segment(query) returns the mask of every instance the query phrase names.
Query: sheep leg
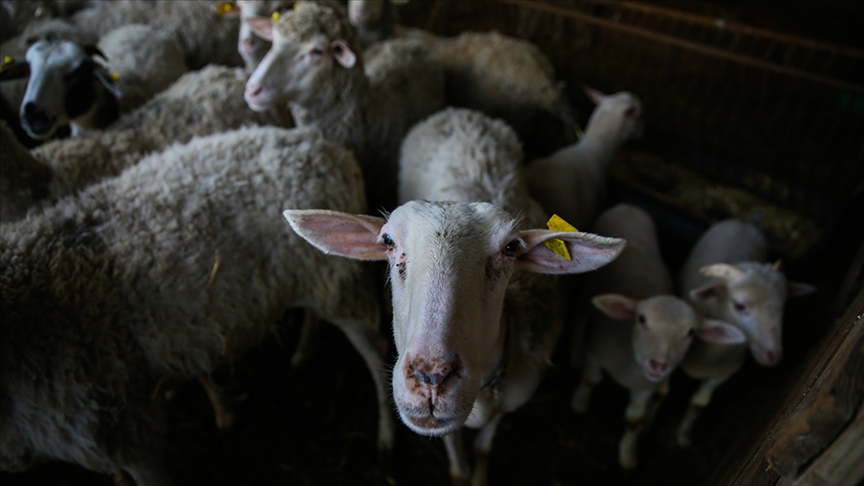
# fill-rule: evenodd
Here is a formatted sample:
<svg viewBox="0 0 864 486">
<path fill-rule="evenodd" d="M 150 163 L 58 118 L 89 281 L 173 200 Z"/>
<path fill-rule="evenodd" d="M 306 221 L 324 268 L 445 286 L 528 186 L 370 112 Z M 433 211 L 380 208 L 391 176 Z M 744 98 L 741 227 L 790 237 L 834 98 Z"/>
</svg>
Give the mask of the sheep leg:
<svg viewBox="0 0 864 486">
<path fill-rule="evenodd" d="M 689 408 L 677 431 L 677 441 L 680 447 L 688 447 L 692 444 L 690 436 L 694 423 L 704 407 L 710 402 L 714 390 L 728 379 L 728 376 L 721 378 L 711 378 L 704 380 L 700 387 L 691 399 Z"/>
<path fill-rule="evenodd" d="M 504 413 L 496 412 L 489 422 L 482 427 L 475 439 L 474 450 L 475 448 L 475 467 L 472 476 L 472 486 L 487 486 L 487 480 L 489 457 L 491 451 L 493 439 L 498 426 Z"/>
<path fill-rule="evenodd" d="M 619 444 L 619 463 L 625 469 L 632 469 L 637 465 L 638 461 L 637 446 L 638 448 L 638 438 L 643 429 L 646 414 L 646 410 L 651 399 L 654 394 L 654 390 L 631 390 L 630 395 L 630 402 L 625 413 L 625 418 L 626 428 L 623 436 Z"/>
<path fill-rule="evenodd" d="M 232 427 L 235 419 L 232 407 L 228 400 L 217 385 L 216 385 L 208 374 L 198 376 L 200 382 L 206 391 L 214 411 L 216 425 L 219 430 L 226 430 Z"/>
<path fill-rule="evenodd" d="M 443 437 L 449 461 L 449 470 L 451 478 L 451 482 L 453 486 L 462 486 L 467 484 L 470 472 L 470 467 L 468 463 L 464 448 L 463 442 L 462 429 L 460 428 L 453 432 Z"/>
<path fill-rule="evenodd" d="M 602 369 L 599 363 L 589 354 L 586 358 L 585 363 L 585 367 L 581 381 L 574 393 L 571 400 L 571 407 L 574 412 L 581 414 L 587 412 L 591 394 L 595 386 L 601 382 L 602 378 Z"/>
<path fill-rule="evenodd" d="M 653 422 L 657 411 L 668 395 L 669 391 L 669 380 L 667 379 L 658 385 L 658 386 L 652 394 L 646 409 L 645 419 L 644 420 L 643 433 L 647 431 Z"/>
<path fill-rule="evenodd" d="M 379 454 L 386 455 L 392 448 L 395 426 L 391 413 L 391 404 L 386 384 L 387 380 L 384 358 L 386 353 L 386 342 L 374 328 L 362 320 L 355 320 L 337 319 L 331 321 L 343 331 L 356 350 L 360 353 L 371 373 L 378 400 L 379 427 L 378 432 L 378 444 Z"/>
<path fill-rule="evenodd" d="M 311 309 L 304 309 L 304 320 L 299 340 L 295 351 L 291 359 L 291 364 L 293 368 L 298 369 L 304 366 L 313 354 L 315 342 L 314 338 L 320 325 L 320 321 L 317 315 Z"/>
</svg>

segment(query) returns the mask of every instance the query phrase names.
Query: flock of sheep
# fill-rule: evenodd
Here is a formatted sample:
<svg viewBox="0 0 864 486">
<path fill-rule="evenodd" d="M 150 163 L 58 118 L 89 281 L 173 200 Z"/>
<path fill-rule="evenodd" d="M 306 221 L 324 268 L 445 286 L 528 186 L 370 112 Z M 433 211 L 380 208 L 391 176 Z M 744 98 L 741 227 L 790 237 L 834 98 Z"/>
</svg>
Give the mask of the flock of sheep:
<svg viewBox="0 0 864 486">
<path fill-rule="evenodd" d="M 587 412 L 591 390 L 605 373 L 631 392 L 618 462 L 626 469 L 637 465 L 637 439 L 667 392 L 670 374 L 677 368 L 703 381 L 679 430 L 678 441 L 686 446 L 696 417 L 715 389 L 741 368 L 748 350 L 761 365 L 780 361 L 782 312 L 786 298 L 811 292 L 813 287 L 786 280 L 777 264 L 766 263 L 766 240 L 752 224 L 734 219 L 715 224 L 699 240 L 676 283 L 661 259 L 655 226 L 648 213 L 632 204 L 605 208 L 606 169 L 618 147 L 641 134 L 641 103 L 633 94 L 585 90 L 597 106 L 578 142 L 569 104 L 548 60 L 533 44 L 492 33 L 470 33 L 447 39 L 397 25 L 394 6 L 387 1 L 239 1 L 234 4 L 137 0 L 88 2 L 73 15 L 32 20 L 18 36 L 4 41 L 3 102 L 16 108 L 4 111 L 0 184 L 0 470 L 21 471 L 47 459 L 67 461 L 144 486 L 171 483 L 164 464 L 165 403 L 156 394 L 166 384 L 198 379 L 209 393 L 219 427 L 231 427 L 234 414 L 209 376 L 272 333 L 286 308 L 303 308 L 306 329 L 324 319 L 342 330 L 367 364 L 378 396 L 378 448 L 383 453 L 394 447 L 393 403 L 403 424 L 420 435 L 444 437 L 454 483 L 484 484 L 495 431 L 503 416 L 527 402 L 537 388 L 566 324 L 572 327 L 573 352 L 584 375 L 571 400 L 574 412 Z M 538 159 L 546 142 L 535 139 L 536 126 L 548 126 L 560 150 Z M 386 372 L 387 325 L 390 315 L 398 361 Z M 480 429 L 471 455 L 464 451 L 462 427 Z M 553 212 L 585 232 L 546 223 Z M 24 2 L 2 2 L 10 15 L 23 15 Z M 388 296 L 378 268 L 372 261 L 387 262 Z M 28 149 L 17 123 L 29 137 L 45 142 Z M 68 124 L 71 137 L 53 137 Z"/>
</svg>

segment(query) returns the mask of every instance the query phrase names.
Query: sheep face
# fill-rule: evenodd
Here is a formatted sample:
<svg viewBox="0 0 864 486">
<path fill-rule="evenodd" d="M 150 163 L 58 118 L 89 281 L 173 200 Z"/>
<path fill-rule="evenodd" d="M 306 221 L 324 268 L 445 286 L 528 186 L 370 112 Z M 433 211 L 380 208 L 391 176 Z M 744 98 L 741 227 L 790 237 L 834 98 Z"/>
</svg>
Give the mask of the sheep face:
<svg viewBox="0 0 864 486">
<path fill-rule="evenodd" d="M 445 435 L 461 427 L 467 418 L 481 389 L 499 375 L 506 331 L 502 328 L 501 315 L 505 294 L 510 278 L 516 270 L 555 274 L 583 272 L 597 268 L 617 257 L 624 245 L 624 241 L 583 233 L 567 233 L 544 230 L 518 231 L 513 216 L 489 203 L 442 203 L 411 201 L 395 209 L 388 220 L 322 211 L 286 211 L 285 215 L 297 233 L 324 251 L 353 258 L 388 260 L 392 291 L 394 339 L 399 356 L 392 376 L 393 396 L 403 422 L 416 433 L 429 436 Z M 554 238 L 563 240 L 572 255 L 571 261 L 560 257 L 541 243 Z"/>
<path fill-rule="evenodd" d="M 802 295 L 812 292 L 814 288 L 808 285 L 785 281 L 785 276 L 772 265 L 755 262 L 744 262 L 733 265 L 724 263 L 709 265 L 701 268 L 700 272 L 711 277 L 715 277 L 716 281 L 690 292 L 690 298 L 697 302 L 710 302 L 721 318 L 739 326 L 746 336 L 751 351 L 756 361 L 765 366 L 772 366 L 778 363 L 782 355 L 782 329 L 783 307 L 787 297 Z"/>
<path fill-rule="evenodd" d="M 642 104 L 638 97 L 628 92 L 619 92 L 611 95 L 607 95 L 586 86 L 585 91 L 589 98 L 597 105 L 588 122 L 589 131 L 598 134 L 612 146 L 616 147 L 631 139 L 636 139 L 642 136 L 644 129 L 644 123 L 642 119 Z"/>
<path fill-rule="evenodd" d="M 93 47 L 79 45 L 73 42 L 44 39 L 33 44 L 26 53 L 26 60 L 29 65 L 30 77 L 20 108 L 20 117 L 23 129 L 34 139 L 48 139 L 58 127 L 85 115 L 95 107 L 98 83 L 110 84 L 91 56 L 101 54 Z"/>
<path fill-rule="evenodd" d="M 278 22 L 265 18 L 248 18 L 247 22 L 256 33 L 263 38 L 272 41 L 272 46 L 248 80 L 244 96 L 251 109 L 262 112 L 278 103 L 294 102 L 302 106 L 313 104 L 326 93 L 338 69 L 363 69 L 345 37 L 329 32 L 338 29 L 316 28 L 325 20 L 331 20 L 340 26 L 337 15 L 330 9 L 311 4 L 303 4 L 296 9 L 281 16 Z"/>
<path fill-rule="evenodd" d="M 742 331 L 733 325 L 719 320 L 702 320 L 690 305 L 679 298 L 669 295 L 658 295 L 640 301 L 616 294 L 603 294 L 592 299 L 593 305 L 610 317 L 632 322 L 632 355 L 643 376 L 649 381 L 657 383 L 665 381 L 684 358 L 694 338 L 698 337 L 708 342 L 727 344 L 745 343 L 746 338 Z"/>
</svg>

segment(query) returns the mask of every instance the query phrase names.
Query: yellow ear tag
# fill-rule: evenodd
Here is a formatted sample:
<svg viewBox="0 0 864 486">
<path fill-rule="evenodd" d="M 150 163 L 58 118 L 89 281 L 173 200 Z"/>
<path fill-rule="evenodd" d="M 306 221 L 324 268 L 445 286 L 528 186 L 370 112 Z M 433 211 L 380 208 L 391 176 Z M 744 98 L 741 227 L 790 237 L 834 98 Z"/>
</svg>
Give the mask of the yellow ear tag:
<svg viewBox="0 0 864 486">
<path fill-rule="evenodd" d="M 219 16 L 223 16 L 228 14 L 234 11 L 236 7 L 235 2 L 226 1 L 224 2 L 219 2 L 216 7 L 216 12 Z"/>
<path fill-rule="evenodd" d="M 547 223 L 547 226 L 550 230 L 566 232 L 578 232 L 578 230 L 557 215 L 557 214 L 553 214 Z M 569 261 L 573 259 L 572 258 L 563 240 L 555 238 L 557 239 L 548 240 L 544 243 L 549 249 L 561 257 Z"/>
<path fill-rule="evenodd" d="M 113 81 L 117 81 L 119 78 L 119 74 L 115 72 L 111 72 L 110 75 L 110 79 Z"/>
<path fill-rule="evenodd" d="M 272 20 L 277 21 L 278 21 L 280 17 L 280 13 L 278 11 L 274 11 L 272 15 Z"/>
<path fill-rule="evenodd" d="M 10 56 L 5 56 L 2 63 L 2 67 L 1 65 L 0 68 L 4 68 L 14 62 L 14 58 L 13 58 Z"/>
</svg>

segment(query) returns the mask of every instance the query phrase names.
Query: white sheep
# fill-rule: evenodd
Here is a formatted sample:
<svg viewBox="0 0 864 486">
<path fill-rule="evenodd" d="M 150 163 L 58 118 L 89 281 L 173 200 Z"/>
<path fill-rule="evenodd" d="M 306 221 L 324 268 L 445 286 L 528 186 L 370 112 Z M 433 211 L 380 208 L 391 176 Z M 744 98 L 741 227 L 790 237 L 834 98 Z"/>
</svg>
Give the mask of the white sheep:
<svg viewBox="0 0 864 486">
<path fill-rule="evenodd" d="M 148 153 L 161 151 L 176 143 L 186 143 L 194 137 L 215 134 L 253 125 L 294 126 L 287 108 L 255 112 L 248 107 L 240 94 L 245 86 L 246 76 L 242 69 L 214 65 L 184 74 L 171 86 L 134 111 L 124 115 L 106 130 L 88 132 L 82 137 L 50 141 L 32 150 L 32 154 L 51 168 L 54 174 L 50 187 L 50 202 L 60 197 L 78 192 L 89 185 L 118 174 L 137 163 Z"/>
<path fill-rule="evenodd" d="M 187 70 L 181 54 L 174 40 L 162 34 L 160 30 L 140 24 L 130 24 L 108 32 L 95 47 L 64 40 L 42 39 L 36 42 L 28 49 L 25 59 L 10 65 L 7 70 L 15 69 L 29 76 L 26 91 L 21 101 L 19 114 L 22 126 L 32 138 L 44 140 L 50 138 L 58 127 L 69 123 L 74 137 L 85 130 L 106 128 L 123 113 L 131 111 L 171 84 Z"/>
<path fill-rule="evenodd" d="M 654 224 L 649 214 L 640 208 L 627 204 L 619 204 L 601 213 L 591 230 L 603 235 L 625 239 L 628 245 L 616 260 L 595 272 L 584 275 L 584 288 L 594 296 L 591 301 L 597 309 L 592 314 L 593 325 L 587 344 L 587 357 L 582 379 L 572 398 L 571 406 L 576 413 L 587 412 L 591 391 L 602 379 L 604 369 L 615 382 L 629 390 L 630 401 L 625 413 L 626 428 L 619 445 L 619 464 L 626 469 L 633 469 L 638 463 L 638 436 L 649 426 L 657 407 L 668 392 L 670 375 L 681 361 L 693 341 L 703 340 L 727 344 L 745 342 L 745 335 L 733 325 L 722 321 L 701 318 L 686 301 L 675 297 L 672 278 L 662 258 Z"/>
<path fill-rule="evenodd" d="M 767 242 L 759 229 L 751 223 L 735 219 L 729 219 L 713 224 L 697 241 L 682 269 L 679 278 L 681 295 L 689 300 L 700 315 L 730 322 L 738 326 L 747 337 L 747 344 L 723 345 L 698 342 L 691 348 L 680 367 L 690 376 L 703 382 L 691 399 L 690 406 L 678 429 L 677 440 L 681 446 L 689 446 L 692 427 L 701 410 L 709 403 L 714 390 L 742 367 L 748 347 L 757 363 L 766 366 L 776 365 L 782 357 L 782 333 L 783 307 L 787 298 L 809 294 L 816 289 L 811 285 L 787 280 L 780 270 L 779 260 L 776 264 L 763 263 L 767 256 Z"/>
<path fill-rule="evenodd" d="M 548 363 L 561 327 L 554 277 L 545 274 L 577 273 L 595 269 L 615 258 L 625 242 L 586 233 L 534 229 L 546 220 L 539 205 L 530 198 L 519 175 L 522 156 L 515 133 L 503 122 L 469 110 L 447 109 L 415 126 L 402 143 L 402 179 L 417 180 L 429 177 L 426 185 L 401 185 L 400 200 L 427 198 L 403 203 L 385 218 L 318 210 L 284 212 L 295 231 L 326 253 L 357 259 L 388 261 L 392 295 L 394 339 L 399 356 L 392 375 L 393 396 L 403 422 L 417 434 L 444 437 L 454 481 L 465 481 L 471 472 L 462 443 L 462 426 L 481 429 L 475 443 L 474 484 L 485 484 L 491 441 L 502 416 L 520 407 L 532 396 Z M 572 254 L 570 261 L 556 254 L 542 243 L 559 238 Z"/>
<path fill-rule="evenodd" d="M 444 107 L 443 74 L 439 66 L 430 59 L 428 49 L 417 41 L 390 41 L 374 59 L 375 71 L 368 69 L 364 72 L 364 59 L 356 43 L 354 32 L 343 12 L 317 3 L 304 2 L 275 21 L 269 18 L 247 19 L 258 35 L 273 42 L 272 47 L 250 77 L 246 87 L 245 98 L 252 109 L 259 110 L 282 104 L 289 104 L 297 126 L 314 126 L 328 138 L 346 147 L 354 153 L 364 172 L 371 209 L 388 208 L 395 206 L 399 144 L 412 125 Z"/>
<path fill-rule="evenodd" d="M 389 449 L 393 435 L 383 364 L 385 341 L 374 331 L 379 314 L 373 271 L 359 262 L 328 258 L 300 239 L 279 216 L 284 208 L 322 208 L 360 213 L 366 211 L 361 173 L 350 153 L 308 130 L 256 127 L 200 138 L 153 155 L 122 174 L 26 219 L 0 227 L 0 396 L 0 470 L 20 471 L 45 460 L 65 460 L 105 474 L 129 474 L 139 486 L 168 484 L 161 457 L 162 438 L 165 427 L 164 404 L 150 398 L 163 376 L 190 379 L 207 375 L 216 368 L 236 358 L 271 332 L 287 307 L 307 307 L 342 329 L 370 368 L 379 401 L 379 447 Z"/>
<path fill-rule="evenodd" d="M 531 195 L 537 199 L 547 211 L 557 214 L 577 228 L 588 226 L 605 205 L 607 171 L 614 154 L 626 141 L 641 135 L 642 129 L 641 115 L 642 107 L 640 100 L 629 92 L 621 92 L 611 95 L 605 95 L 591 88 L 585 88 L 586 93 L 597 105 L 588 122 L 583 138 L 578 142 L 556 152 L 547 158 L 536 160 L 527 165 L 525 175 Z"/>
</svg>

